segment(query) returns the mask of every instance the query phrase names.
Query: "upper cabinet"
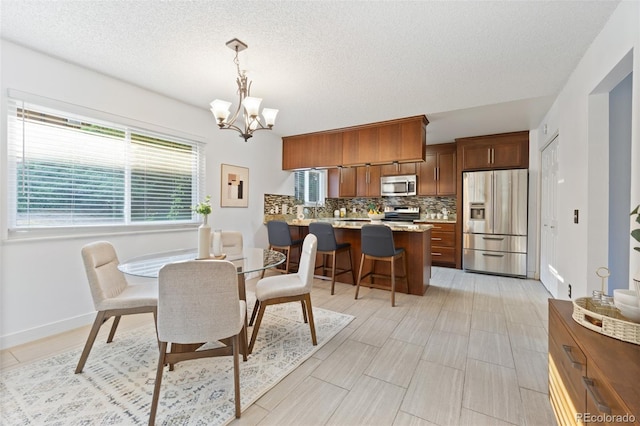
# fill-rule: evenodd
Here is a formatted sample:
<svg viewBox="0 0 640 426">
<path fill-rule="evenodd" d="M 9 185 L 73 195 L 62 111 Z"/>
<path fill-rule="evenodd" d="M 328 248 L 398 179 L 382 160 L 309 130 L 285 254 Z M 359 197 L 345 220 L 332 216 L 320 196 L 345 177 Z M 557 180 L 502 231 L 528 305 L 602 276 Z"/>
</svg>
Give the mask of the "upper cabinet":
<svg viewBox="0 0 640 426">
<path fill-rule="evenodd" d="M 381 165 L 381 176 L 406 175 L 412 175 L 417 173 L 416 165 L 421 163 L 402 163 L 394 162 L 396 163 Z"/>
<path fill-rule="evenodd" d="M 291 170 L 317 167 L 356 166 L 398 163 L 424 162 L 426 142 L 426 127 L 428 121 L 425 115 L 412 117 L 348 128 L 310 134 L 285 137 L 283 139 L 283 149 L 282 166 L 283 170 Z"/>
<path fill-rule="evenodd" d="M 380 166 L 361 166 L 354 168 L 357 170 L 356 174 L 357 178 L 356 189 L 356 196 L 361 197 L 379 197 L 381 193 L 380 175 L 381 176 Z"/>
<path fill-rule="evenodd" d="M 287 170 L 301 169 L 319 167 L 327 167 L 339 165 L 342 160 L 342 132 L 327 132 L 325 133 L 319 133 L 287 137 L 283 138 L 283 146 L 282 169 Z"/>
<path fill-rule="evenodd" d="M 418 184 L 418 195 L 433 196 L 456 196 L 456 144 L 447 144 L 427 146 L 426 153 L 425 162 L 417 164 Z"/>
<path fill-rule="evenodd" d="M 429 122 L 424 115 L 386 122 L 373 124 L 344 131 L 343 142 L 342 165 L 351 166 L 370 164 L 382 164 L 414 162 L 420 162 L 424 161 L 426 142 L 426 126 Z"/>
<path fill-rule="evenodd" d="M 338 168 L 333 168 L 328 170 L 328 198 L 355 197 L 357 193 L 356 186 L 357 181 L 356 168 L 345 168 L 342 167 Z"/>
<path fill-rule="evenodd" d="M 456 139 L 458 150 L 459 164 L 461 171 L 472 170 L 483 170 L 517 168 L 528 168 L 529 158 L 529 132 L 527 131 L 508 133 Z"/>
</svg>

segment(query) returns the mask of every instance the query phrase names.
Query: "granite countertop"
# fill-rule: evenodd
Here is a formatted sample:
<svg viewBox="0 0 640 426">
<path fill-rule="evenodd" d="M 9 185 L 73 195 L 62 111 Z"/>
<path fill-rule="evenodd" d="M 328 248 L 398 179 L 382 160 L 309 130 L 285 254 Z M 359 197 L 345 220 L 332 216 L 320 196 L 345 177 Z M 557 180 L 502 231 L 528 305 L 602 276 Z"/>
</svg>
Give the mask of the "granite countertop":
<svg viewBox="0 0 640 426">
<path fill-rule="evenodd" d="M 424 232 L 433 228 L 433 225 L 427 224 L 422 224 L 407 222 L 373 222 L 367 218 L 356 217 L 352 218 L 329 218 L 307 219 L 301 219 L 292 218 L 287 215 L 265 215 L 265 223 L 270 220 L 283 220 L 287 222 L 287 224 L 294 226 L 309 226 L 310 223 L 318 221 L 331 223 L 334 228 L 349 229 L 361 229 L 364 224 L 369 224 L 374 223 L 379 224 L 383 224 L 390 227 L 392 231 L 413 232 Z"/>
</svg>

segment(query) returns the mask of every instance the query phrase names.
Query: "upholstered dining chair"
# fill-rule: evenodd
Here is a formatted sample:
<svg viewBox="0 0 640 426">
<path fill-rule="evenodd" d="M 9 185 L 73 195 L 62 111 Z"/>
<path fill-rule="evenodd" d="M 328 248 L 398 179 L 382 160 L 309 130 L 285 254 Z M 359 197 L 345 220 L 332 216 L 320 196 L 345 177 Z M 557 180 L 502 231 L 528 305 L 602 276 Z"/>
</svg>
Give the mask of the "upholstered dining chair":
<svg viewBox="0 0 640 426">
<path fill-rule="evenodd" d="M 239 362 L 238 358 L 242 338 L 246 343 L 246 302 L 239 299 L 238 280 L 235 266 L 227 260 L 194 260 L 168 264 L 160 270 L 158 283 L 159 289 L 157 319 L 157 326 L 160 349 L 149 421 L 150 426 L 154 424 L 157 410 L 164 367 L 167 363 L 171 366 L 182 361 L 207 357 L 226 356 L 233 356 L 236 419 L 241 417 L 239 371 Z M 209 349 L 197 350 L 204 342 L 220 342 L 225 346 Z M 168 343 L 171 343 L 171 352 L 167 352 Z"/>
<path fill-rule="evenodd" d="M 243 237 L 241 232 L 233 231 L 223 231 L 221 235 L 222 245 L 222 250 L 224 254 L 231 255 L 235 255 L 242 254 L 243 248 Z"/>
<path fill-rule="evenodd" d="M 368 224 L 362 226 L 361 233 L 361 258 L 355 295 L 355 299 L 358 299 L 359 288 L 362 280 L 369 276 L 371 277 L 371 284 L 367 285 L 371 287 L 377 287 L 373 282 L 375 277 L 384 278 L 390 278 L 391 282 L 391 307 L 395 306 L 395 290 L 396 278 L 407 280 L 408 285 L 407 259 L 403 248 L 396 248 L 394 242 L 393 234 L 391 229 L 384 225 L 376 225 Z M 390 275 L 379 274 L 375 272 L 376 261 L 384 261 L 390 263 Z M 398 258 L 403 260 L 404 275 L 396 277 L 395 262 Z M 364 264 L 367 259 L 372 261 L 371 270 L 364 275 L 362 275 Z"/>
<path fill-rule="evenodd" d="M 336 241 L 334 229 L 331 223 L 323 222 L 313 222 L 309 224 L 309 232 L 317 236 L 318 241 L 317 252 L 322 255 L 322 265 L 315 267 L 315 269 L 322 268 L 323 278 L 328 268 L 331 272 L 331 295 L 334 295 L 335 281 L 337 276 L 346 273 L 351 272 L 353 282 L 355 286 L 356 280 L 355 273 L 353 269 L 353 265 L 351 249 L 351 245 L 349 242 L 339 243 Z M 349 268 L 337 268 L 337 262 L 336 258 L 339 253 L 348 253 L 349 263 Z M 331 256 L 331 265 L 327 266 L 327 256 Z"/>
<path fill-rule="evenodd" d="M 256 284 L 256 299 L 250 324 L 255 320 L 248 352 L 252 352 L 264 313 L 267 306 L 275 304 L 301 301 L 304 322 L 309 322 L 313 346 L 317 345 L 310 293 L 312 288 L 316 254 L 317 250 L 317 239 L 315 235 L 309 234 L 305 237 L 302 247 L 299 267 L 297 272 L 292 274 L 270 276 L 259 280 Z"/>
<path fill-rule="evenodd" d="M 157 283 L 129 284 L 124 275 L 118 268 L 119 261 L 115 249 L 109 242 L 99 241 L 85 245 L 81 250 L 81 253 L 95 309 L 98 311 L 76 368 L 75 373 L 80 373 L 83 369 L 98 333 L 102 324 L 110 318 L 115 317 L 106 343 L 112 342 L 117 328 L 122 315 L 145 313 L 153 313 L 155 322 L 157 303 Z"/>
<path fill-rule="evenodd" d="M 292 239 L 288 224 L 284 221 L 273 220 L 268 222 L 267 223 L 269 249 L 279 250 L 284 252 L 286 256 L 286 260 L 284 269 L 279 269 L 275 268 L 274 270 L 288 275 L 290 269 L 290 265 L 296 263 L 291 261 L 291 253 L 293 249 L 300 249 L 303 240 L 299 239 Z M 260 278 L 264 278 L 265 270 L 263 270 Z"/>
</svg>

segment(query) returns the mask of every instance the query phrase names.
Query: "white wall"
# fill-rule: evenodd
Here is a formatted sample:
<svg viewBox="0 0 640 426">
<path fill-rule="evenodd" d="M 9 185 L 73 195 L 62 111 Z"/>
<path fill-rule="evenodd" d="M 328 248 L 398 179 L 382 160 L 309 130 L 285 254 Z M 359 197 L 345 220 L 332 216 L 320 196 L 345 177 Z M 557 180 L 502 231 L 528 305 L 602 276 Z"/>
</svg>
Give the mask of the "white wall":
<svg viewBox="0 0 640 426">
<path fill-rule="evenodd" d="M 598 266 L 607 266 L 608 190 L 608 117 L 608 104 L 602 93 L 608 92 L 625 76 L 624 69 L 628 66 L 633 72 L 632 115 L 632 156 L 631 201 L 635 206 L 640 200 L 640 76 L 640 2 L 621 2 L 601 32 L 596 38 L 574 71 L 538 129 L 536 138 L 537 146 L 531 149 L 531 164 L 540 164 L 540 152 L 556 133 L 560 134 L 559 154 L 560 164 L 558 202 L 558 233 L 559 273 L 564 281 L 564 287 L 560 283 L 558 292 L 561 297 L 567 294 L 566 285 L 571 283 L 573 299 L 590 295 L 592 290 L 600 288 L 600 279 L 594 274 Z M 633 252 L 630 257 L 630 272 L 640 269 L 640 256 Z M 573 209 L 579 209 L 581 219 L 577 225 L 573 223 Z M 548 130 L 544 133 L 545 124 Z"/>
<path fill-rule="evenodd" d="M 207 164 L 206 193 L 213 195 L 213 212 L 209 222 L 216 228 L 242 231 L 246 245 L 267 247 L 266 229 L 263 225 L 263 193 L 293 194 L 292 173 L 281 171 L 281 138 L 272 132 L 261 132 L 245 143 L 235 132 L 218 130 L 206 104 L 200 108 L 185 104 L 98 73 L 42 54 L 2 40 L 0 72 L 2 100 L 1 128 L 6 129 L 6 96 L 9 88 L 134 119 L 138 121 L 194 135 L 207 142 Z M 115 235 L 85 235 L 53 239 L 8 239 L 6 214 L 7 180 L 5 163 L 7 151 L 6 131 L 0 138 L 0 170 L 0 226 L 3 231 L 0 243 L 0 347 L 8 347 L 90 323 L 93 319 L 94 311 L 80 256 L 80 246 L 98 239 L 107 239 L 114 244 L 121 260 L 155 251 L 196 246 L 196 230 Z M 219 208 L 221 163 L 249 167 L 249 208 Z"/>
</svg>

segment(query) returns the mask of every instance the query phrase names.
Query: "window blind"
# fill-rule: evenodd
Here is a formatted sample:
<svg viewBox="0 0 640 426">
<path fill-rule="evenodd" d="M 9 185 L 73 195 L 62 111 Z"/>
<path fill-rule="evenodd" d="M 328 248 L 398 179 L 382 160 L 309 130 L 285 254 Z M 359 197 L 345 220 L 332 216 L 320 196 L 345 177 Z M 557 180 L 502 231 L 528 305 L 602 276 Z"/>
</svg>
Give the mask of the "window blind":
<svg viewBox="0 0 640 426">
<path fill-rule="evenodd" d="M 18 99 L 8 99 L 8 119 L 9 229 L 21 229 L 82 226 L 129 225 L 135 224 L 189 222 L 196 220 L 191 208 L 201 198 L 204 179 L 204 152 L 200 143 L 169 135 L 65 111 Z"/>
</svg>

